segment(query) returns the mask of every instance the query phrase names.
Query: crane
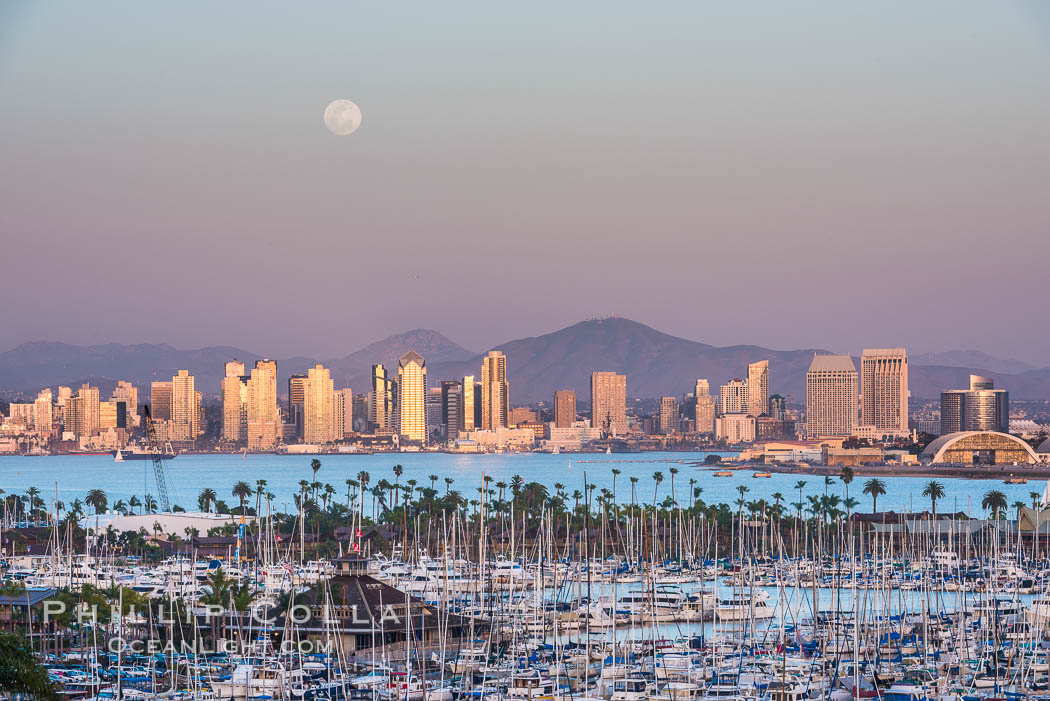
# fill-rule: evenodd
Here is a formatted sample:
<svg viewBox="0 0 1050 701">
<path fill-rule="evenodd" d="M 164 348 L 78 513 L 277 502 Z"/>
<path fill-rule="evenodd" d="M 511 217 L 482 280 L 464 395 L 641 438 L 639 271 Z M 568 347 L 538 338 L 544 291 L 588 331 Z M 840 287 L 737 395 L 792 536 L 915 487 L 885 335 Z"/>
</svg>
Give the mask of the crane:
<svg viewBox="0 0 1050 701">
<path fill-rule="evenodd" d="M 159 495 L 159 504 L 163 512 L 170 512 L 170 507 L 166 478 L 162 459 L 160 455 L 160 449 L 157 440 L 155 427 L 151 415 L 149 405 L 143 405 L 144 417 L 150 452 L 153 464 L 155 480 L 157 484 Z"/>
</svg>

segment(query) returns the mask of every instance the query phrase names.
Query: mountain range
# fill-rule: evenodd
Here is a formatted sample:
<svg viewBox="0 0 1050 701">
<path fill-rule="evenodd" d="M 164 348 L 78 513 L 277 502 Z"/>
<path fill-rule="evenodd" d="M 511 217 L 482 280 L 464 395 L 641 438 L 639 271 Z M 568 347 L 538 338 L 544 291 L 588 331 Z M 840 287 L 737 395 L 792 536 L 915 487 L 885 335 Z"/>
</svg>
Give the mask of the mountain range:
<svg viewBox="0 0 1050 701">
<path fill-rule="evenodd" d="M 672 336 L 623 317 L 584 321 L 545 335 L 512 340 L 495 347 L 507 354 L 512 405 L 551 399 L 556 389 L 575 389 L 583 402 L 589 397 L 589 376 L 593 370 L 611 370 L 628 374 L 628 396 L 647 398 L 691 392 L 697 378 L 708 377 L 713 389 L 733 378 L 745 376 L 748 362 L 770 360 L 770 390 L 801 401 L 805 395 L 805 374 L 814 353 L 828 352 L 821 349 L 777 350 L 750 345 L 716 346 Z M 33 392 L 44 386 L 97 384 L 105 396 L 118 379 L 128 379 L 141 387 L 145 399 L 149 382 L 169 378 L 179 369 L 186 368 L 196 375 L 198 388 L 207 395 L 217 395 L 225 362 L 236 357 L 250 367 L 262 355 L 226 345 L 181 351 L 168 344 L 111 344 L 83 346 L 37 340 L 0 354 L 0 389 Z M 417 329 L 385 338 L 342 357 L 316 360 L 306 357 L 276 359 L 281 375 L 279 393 L 286 391 L 285 378 L 320 362 L 330 369 L 337 388 L 345 386 L 364 392 L 370 383 L 371 364 L 382 363 L 396 373 L 397 359 L 410 349 L 426 357 L 430 384 L 435 387 L 441 380 L 479 374 L 483 353 L 472 352 L 434 330 Z M 999 359 L 974 351 L 952 351 L 944 353 L 917 355 L 911 358 L 910 385 L 913 397 L 936 398 L 942 389 L 966 387 L 970 372 L 989 376 L 1018 399 L 1050 399 L 1050 368 L 1035 369 L 1017 361 Z"/>
</svg>

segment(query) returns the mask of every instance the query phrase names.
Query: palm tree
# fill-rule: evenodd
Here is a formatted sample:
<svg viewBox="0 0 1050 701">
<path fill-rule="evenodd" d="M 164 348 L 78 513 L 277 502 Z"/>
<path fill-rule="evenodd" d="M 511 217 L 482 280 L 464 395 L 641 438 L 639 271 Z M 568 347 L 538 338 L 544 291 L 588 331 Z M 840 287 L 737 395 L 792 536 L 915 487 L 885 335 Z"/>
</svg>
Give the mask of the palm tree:
<svg viewBox="0 0 1050 701">
<path fill-rule="evenodd" d="M 151 495 L 147 494 L 144 498 L 144 508 L 147 513 L 153 513 L 157 510 L 158 506 L 156 499 Z"/>
<path fill-rule="evenodd" d="M 438 475 L 437 475 L 432 474 L 428 476 L 428 478 L 431 483 L 431 490 L 435 490 L 435 484 L 438 479 Z"/>
<path fill-rule="evenodd" d="M 256 479 L 256 515 L 261 514 L 261 500 L 267 485 L 267 480 L 263 479 Z"/>
<path fill-rule="evenodd" d="M 1041 494 L 1033 491 L 1029 494 L 1032 504 L 1032 510 L 1038 510 L 1038 505 L 1041 498 Z"/>
<path fill-rule="evenodd" d="M 611 472 L 613 476 L 612 491 L 612 498 L 614 502 L 616 498 L 616 487 L 617 477 L 621 474 L 621 470 L 617 468 L 612 468 Z"/>
<path fill-rule="evenodd" d="M 1004 493 L 998 490 L 990 490 L 984 494 L 981 504 L 981 507 L 991 512 L 993 518 L 1003 518 L 1007 505 L 1007 499 Z"/>
<path fill-rule="evenodd" d="M 799 504 L 803 503 L 803 498 L 802 491 L 807 483 L 805 480 L 800 480 L 795 483 L 794 488 L 798 490 L 799 494 Z M 802 511 L 801 505 L 798 510 L 799 516 L 800 522 L 802 517 L 801 513 Z"/>
<path fill-rule="evenodd" d="M 245 499 L 253 493 L 251 486 L 246 481 L 238 481 L 234 486 L 232 490 L 232 495 L 238 498 L 240 503 L 240 512 L 243 516 L 245 512 Z"/>
<path fill-rule="evenodd" d="M 445 477 L 444 482 L 446 486 L 446 498 L 449 494 L 451 486 L 454 482 L 454 479 L 449 477 Z"/>
<path fill-rule="evenodd" d="M 108 502 L 105 492 L 99 489 L 91 489 L 85 498 L 85 502 L 90 506 L 94 508 L 96 514 L 100 514 L 106 510 Z"/>
<path fill-rule="evenodd" d="M 210 512 L 212 506 L 214 506 L 217 500 L 217 495 L 213 488 L 203 488 L 198 497 L 198 505 L 201 510 L 206 512 Z"/>
<path fill-rule="evenodd" d="M 771 497 L 774 501 L 774 509 L 779 516 L 780 510 L 780 503 L 784 497 L 779 491 L 772 493 Z"/>
<path fill-rule="evenodd" d="M 841 469 L 840 478 L 845 487 L 845 497 L 848 502 L 849 498 L 849 486 L 854 478 L 854 471 L 851 467 L 845 466 Z M 848 514 L 848 507 L 847 512 Z"/>
<path fill-rule="evenodd" d="M 136 495 L 132 495 L 128 501 L 128 505 L 131 509 L 133 515 L 136 507 L 142 506 L 142 503 Z"/>
<path fill-rule="evenodd" d="M 937 500 L 943 498 L 945 494 L 943 484 L 934 480 L 930 480 L 925 486 L 921 495 L 930 499 L 933 518 L 936 518 L 936 504 Z"/>
<path fill-rule="evenodd" d="M 676 493 L 675 486 L 675 475 L 677 475 L 679 471 L 677 467 L 672 467 L 668 470 L 671 476 L 671 495 L 673 503 L 677 505 Z"/>
<path fill-rule="evenodd" d="M 653 473 L 654 487 L 654 496 L 653 503 L 655 507 L 657 503 L 657 497 L 658 489 L 664 478 L 662 472 L 658 471 Z"/>
<path fill-rule="evenodd" d="M 883 480 L 876 478 L 871 478 L 864 483 L 863 494 L 870 496 L 873 500 L 873 507 L 872 514 L 877 511 L 877 498 L 886 494 L 886 486 Z"/>
<path fill-rule="evenodd" d="M 50 679 L 48 671 L 41 664 L 28 640 L 18 634 L 7 632 L 0 632 L 0 690 L 4 695 L 49 701 L 53 701 L 58 698 L 56 686 Z"/>
<path fill-rule="evenodd" d="M 633 507 L 636 503 L 636 486 L 639 480 L 637 477 L 631 476 L 629 480 L 631 484 L 631 490 L 632 494 L 631 501 Z"/>
</svg>

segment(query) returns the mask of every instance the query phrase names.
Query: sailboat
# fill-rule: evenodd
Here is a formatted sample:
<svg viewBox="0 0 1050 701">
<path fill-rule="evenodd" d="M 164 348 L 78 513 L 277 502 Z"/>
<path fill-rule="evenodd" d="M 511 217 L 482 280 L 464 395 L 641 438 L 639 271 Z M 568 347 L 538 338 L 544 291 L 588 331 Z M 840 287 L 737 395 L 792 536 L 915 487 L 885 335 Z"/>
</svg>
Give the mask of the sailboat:
<svg viewBox="0 0 1050 701">
<path fill-rule="evenodd" d="M 118 449 L 115 454 L 114 458 L 114 462 L 125 462 L 124 458 L 120 449 Z"/>
</svg>

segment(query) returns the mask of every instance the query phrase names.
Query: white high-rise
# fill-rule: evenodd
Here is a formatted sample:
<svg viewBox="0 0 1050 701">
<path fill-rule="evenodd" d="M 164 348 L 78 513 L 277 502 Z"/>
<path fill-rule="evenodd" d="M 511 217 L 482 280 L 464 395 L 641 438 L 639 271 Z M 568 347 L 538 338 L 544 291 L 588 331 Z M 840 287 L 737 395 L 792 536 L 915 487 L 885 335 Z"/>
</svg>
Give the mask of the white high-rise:
<svg viewBox="0 0 1050 701">
<path fill-rule="evenodd" d="M 769 381 L 769 360 L 758 361 L 748 365 L 747 390 L 748 401 L 746 414 L 757 417 L 768 413 Z"/>
<path fill-rule="evenodd" d="M 886 348 L 882 349 L 863 349 L 861 359 L 861 425 L 874 427 L 878 431 L 904 433 L 908 432 L 908 358 L 905 348 Z"/>
<path fill-rule="evenodd" d="M 281 434 L 281 420 L 277 400 L 277 377 L 276 362 L 266 359 L 256 362 L 247 382 L 247 415 L 246 428 L 248 447 L 254 449 L 267 449 L 277 444 Z"/>
<path fill-rule="evenodd" d="M 425 360 L 422 356 L 414 351 L 410 351 L 399 358 L 398 375 L 398 432 L 405 439 L 426 444 L 428 436 L 427 405 L 427 376 Z"/>
<path fill-rule="evenodd" d="M 489 351 L 482 361 L 481 382 L 481 400 L 482 410 L 481 414 L 482 424 L 480 428 L 484 430 L 494 430 L 498 427 L 508 427 L 509 413 L 509 387 L 507 379 L 507 358 L 501 351 Z"/>
<path fill-rule="evenodd" d="M 303 405 L 303 442 L 310 444 L 323 444 L 332 442 L 335 438 L 335 421 L 334 412 L 335 408 L 334 387 L 329 370 L 318 364 L 309 369 L 303 387 L 304 392 Z"/>
<path fill-rule="evenodd" d="M 857 393 L 858 376 L 850 355 L 815 355 L 807 374 L 807 432 L 810 439 L 825 436 L 847 436 L 852 433 L 857 420 Z"/>
<path fill-rule="evenodd" d="M 240 441 L 246 439 L 247 423 L 248 390 L 244 364 L 236 360 L 225 363 L 225 375 L 222 382 L 223 418 L 223 439 L 230 441 Z"/>
<path fill-rule="evenodd" d="M 171 412 L 169 432 L 173 440 L 194 441 L 201 433 L 200 417 L 201 401 L 201 394 L 195 390 L 195 378 L 186 370 L 180 370 L 172 379 Z"/>
<path fill-rule="evenodd" d="M 720 392 L 719 413 L 723 415 L 730 414 L 747 414 L 749 406 L 749 398 L 748 385 L 747 381 L 740 378 L 735 378 L 720 388 Z"/>
</svg>

